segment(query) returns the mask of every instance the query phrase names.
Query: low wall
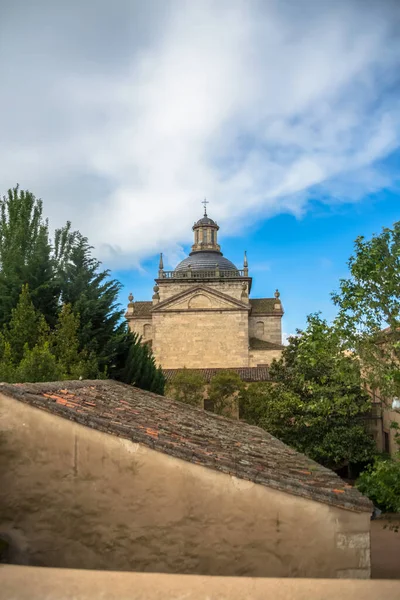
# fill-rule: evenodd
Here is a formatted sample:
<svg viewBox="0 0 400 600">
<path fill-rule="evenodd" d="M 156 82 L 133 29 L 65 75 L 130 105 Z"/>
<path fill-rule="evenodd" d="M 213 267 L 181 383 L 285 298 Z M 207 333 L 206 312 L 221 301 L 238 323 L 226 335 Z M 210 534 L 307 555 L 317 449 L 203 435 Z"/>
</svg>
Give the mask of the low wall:
<svg viewBox="0 0 400 600">
<path fill-rule="evenodd" d="M 400 581 L 372 581 L 315 579 L 233 578 L 181 575 L 175 575 L 73 570 L 9 566 L 0 567 L 0 597 L 9 600 L 86 600 L 181 600 L 264 600 L 269 597 L 278 600 L 345 600 L 353 600 L 357 598 L 364 600 L 398 600 L 400 596 Z"/>
</svg>

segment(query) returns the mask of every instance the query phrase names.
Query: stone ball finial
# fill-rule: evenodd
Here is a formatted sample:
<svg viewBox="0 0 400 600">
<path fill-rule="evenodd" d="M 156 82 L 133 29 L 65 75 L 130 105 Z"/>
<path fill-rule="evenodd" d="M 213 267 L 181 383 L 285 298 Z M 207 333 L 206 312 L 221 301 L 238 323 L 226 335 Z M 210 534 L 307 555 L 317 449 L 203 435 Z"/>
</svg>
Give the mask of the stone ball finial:
<svg viewBox="0 0 400 600">
<path fill-rule="evenodd" d="M 133 302 L 134 298 L 133 294 L 132 293 L 131 291 L 128 297 L 128 301 L 131 303 Z"/>
<path fill-rule="evenodd" d="M 278 299 L 280 298 L 280 292 L 278 290 L 277 288 L 274 294 L 275 298 Z"/>
<path fill-rule="evenodd" d="M 153 290 L 156 294 L 159 290 L 159 287 L 156 283 L 153 288 Z"/>
</svg>

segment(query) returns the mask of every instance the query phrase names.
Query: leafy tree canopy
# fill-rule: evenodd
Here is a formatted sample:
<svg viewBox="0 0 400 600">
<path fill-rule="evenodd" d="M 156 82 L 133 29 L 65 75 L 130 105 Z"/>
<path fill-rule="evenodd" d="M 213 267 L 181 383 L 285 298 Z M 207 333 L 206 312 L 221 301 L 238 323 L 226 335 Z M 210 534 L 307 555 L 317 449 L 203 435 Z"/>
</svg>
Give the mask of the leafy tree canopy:
<svg viewBox="0 0 400 600">
<path fill-rule="evenodd" d="M 373 389 L 378 388 L 384 396 L 400 395 L 400 220 L 391 228 L 386 228 L 378 235 L 374 235 L 370 240 L 360 237 L 356 240 L 354 253 L 349 260 L 350 278 L 340 280 L 340 290 L 332 295 L 334 303 L 339 307 L 338 324 L 350 346 L 362 360 L 364 375 Z"/>
<path fill-rule="evenodd" d="M 184 368 L 177 373 L 167 388 L 167 396 L 171 397 L 179 401 L 193 406 L 197 406 L 201 405 L 203 398 L 205 383 L 203 376 L 200 373 Z"/>
<path fill-rule="evenodd" d="M 243 383 L 238 374 L 232 371 L 227 370 L 216 374 L 212 379 L 208 391 L 208 398 L 214 403 L 214 412 L 221 415 L 230 416 L 237 411 L 238 405 L 238 398 L 239 394 L 243 389 Z"/>
<path fill-rule="evenodd" d="M 0 327 L 5 325 L 11 319 L 11 311 L 16 306 L 22 285 L 28 284 L 31 292 L 31 297 L 34 305 L 45 318 L 49 325 L 53 325 L 57 317 L 58 288 L 55 273 L 55 264 L 52 256 L 48 230 L 48 223 L 43 219 L 42 210 L 42 202 L 36 199 L 34 195 L 28 191 L 21 190 L 17 187 L 8 191 L 7 195 L 0 199 Z"/>
<path fill-rule="evenodd" d="M 309 315 L 305 331 L 298 331 L 297 337 L 290 338 L 289 345 L 285 348 L 281 360 L 273 362 L 270 371 L 274 384 L 251 384 L 242 395 L 242 416 L 251 423 L 261 426 L 280 439 L 324 465 L 337 468 L 353 463 L 367 462 L 372 458 L 374 451 L 374 442 L 366 430 L 364 420 L 370 409 L 370 399 L 362 388 L 359 363 L 344 352 L 340 333 L 317 315 Z"/>
</svg>

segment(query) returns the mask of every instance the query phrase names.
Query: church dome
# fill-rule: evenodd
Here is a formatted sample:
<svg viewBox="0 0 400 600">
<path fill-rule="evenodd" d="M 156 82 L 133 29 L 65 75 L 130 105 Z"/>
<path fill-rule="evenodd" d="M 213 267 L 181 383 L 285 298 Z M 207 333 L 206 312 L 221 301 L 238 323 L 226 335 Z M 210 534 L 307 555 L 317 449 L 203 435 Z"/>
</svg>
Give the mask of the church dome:
<svg viewBox="0 0 400 600">
<path fill-rule="evenodd" d="M 220 270 L 233 270 L 237 271 L 237 267 L 229 260 L 223 256 L 220 252 L 210 251 L 198 251 L 192 253 L 175 267 L 175 271 L 186 271 L 190 265 L 192 270 L 215 270 L 217 264 Z"/>
<path fill-rule="evenodd" d="M 205 226 L 205 225 L 217 227 L 217 225 L 215 221 L 210 218 L 206 215 L 205 215 L 194 224 L 193 229 L 197 227 Z"/>
</svg>

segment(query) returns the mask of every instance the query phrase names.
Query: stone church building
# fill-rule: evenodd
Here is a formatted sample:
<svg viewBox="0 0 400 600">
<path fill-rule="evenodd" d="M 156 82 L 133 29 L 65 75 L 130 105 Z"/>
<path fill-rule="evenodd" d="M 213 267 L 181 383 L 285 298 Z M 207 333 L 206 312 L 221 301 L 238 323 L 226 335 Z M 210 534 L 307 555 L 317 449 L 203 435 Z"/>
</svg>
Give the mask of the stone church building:
<svg viewBox="0 0 400 600">
<path fill-rule="evenodd" d="M 141 336 L 144 342 L 151 345 L 157 363 L 167 370 L 186 368 L 199 369 L 264 367 L 280 356 L 282 349 L 281 321 L 283 310 L 278 290 L 272 298 L 251 298 L 252 278 L 249 273 L 247 257 L 245 252 L 243 269 L 239 269 L 222 254 L 218 239 L 219 227 L 215 221 L 208 217 L 205 209 L 204 216 L 193 225 L 194 241 L 190 254 L 171 271 L 164 270 L 162 253 L 160 257 L 158 276 L 155 281 L 153 301 L 134 301 L 131 293 L 126 316 L 131 330 Z"/>
</svg>

